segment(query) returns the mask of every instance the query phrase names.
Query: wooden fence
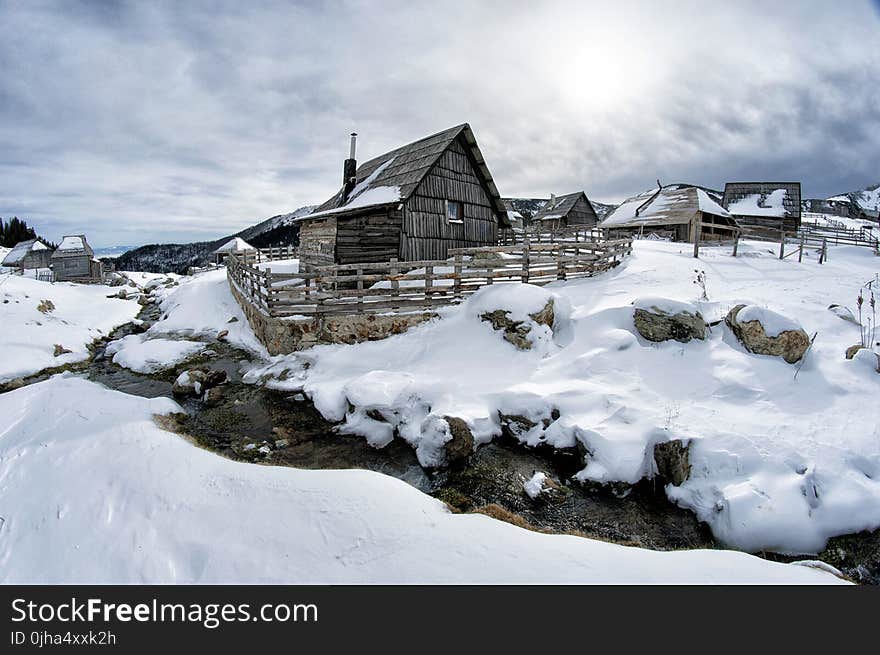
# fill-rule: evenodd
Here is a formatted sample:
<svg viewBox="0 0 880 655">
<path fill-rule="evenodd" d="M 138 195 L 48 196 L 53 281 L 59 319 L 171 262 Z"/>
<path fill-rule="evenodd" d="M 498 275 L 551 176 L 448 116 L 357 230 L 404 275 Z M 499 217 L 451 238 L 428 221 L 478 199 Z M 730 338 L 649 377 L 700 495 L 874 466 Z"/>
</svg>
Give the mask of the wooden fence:
<svg viewBox="0 0 880 655">
<path fill-rule="evenodd" d="M 306 316 L 423 311 L 439 306 L 457 303 L 484 286 L 500 283 L 527 283 L 543 285 L 553 281 L 588 277 L 617 266 L 632 250 L 631 238 L 609 241 L 598 240 L 533 244 L 526 240 L 524 244 L 450 250 L 448 260 L 438 260 L 337 265 L 319 268 L 307 273 L 281 273 L 271 271 L 271 260 L 264 259 L 265 266 L 257 265 L 234 253 L 227 258 L 227 279 L 252 303 L 272 317 Z"/>
</svg>

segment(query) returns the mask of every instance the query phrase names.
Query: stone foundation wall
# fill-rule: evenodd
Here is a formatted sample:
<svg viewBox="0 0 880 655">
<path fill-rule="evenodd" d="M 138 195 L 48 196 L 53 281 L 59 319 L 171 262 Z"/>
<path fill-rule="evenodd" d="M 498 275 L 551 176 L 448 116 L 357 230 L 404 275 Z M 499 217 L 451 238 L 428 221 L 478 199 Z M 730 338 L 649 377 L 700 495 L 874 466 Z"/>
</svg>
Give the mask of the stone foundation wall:
<svg viewBox="0 0 880 655">
<path fill-rule="evenodd" d="M 318 344 L 344 343 L 348 344 L 383 339 L 411 328 L 436 316 L 434 312 L 422 312 L 402 314 L 356 314 L 320 318 L 284 319 L 272 317 L 254 305 L 241 293 L 230 278 L 229 286 L 233 296 L 242 309 L 256 337 L 267 349 L 271 355 L 286 354 L 305 349 Z"/>
</svg>

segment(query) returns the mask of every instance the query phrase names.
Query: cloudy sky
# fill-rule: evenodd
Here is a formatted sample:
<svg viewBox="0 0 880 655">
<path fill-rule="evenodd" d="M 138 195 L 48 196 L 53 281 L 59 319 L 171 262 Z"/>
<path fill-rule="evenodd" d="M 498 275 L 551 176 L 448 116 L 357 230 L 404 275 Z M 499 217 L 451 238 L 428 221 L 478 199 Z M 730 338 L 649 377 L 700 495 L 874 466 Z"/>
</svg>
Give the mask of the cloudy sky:
<svg viewBox="0 0 880 655">
<path fill-rule="evenodd" d="M 470 122 L 503 196 L 545 196 L 581 189 L 598 201 L 618 201 L 656 183 L 682 181 L 717 187 L 736 179 L 802 180 L 806 197 L 826 196 L 880 182 L 880 2 L 865 0 L 712 3 L 700 1 L 516 2 L 437 1 L 265 2 L 56 2 L 0 0 L 0 217 L 23 216 L 49 238 L 84 231 L 97 246 L 216 238 L 275 214 L 325 200 L 338 188 L 350 130 L 358 131 L 361 161 L 394 147 L 461 122 Z"/>
</svg>

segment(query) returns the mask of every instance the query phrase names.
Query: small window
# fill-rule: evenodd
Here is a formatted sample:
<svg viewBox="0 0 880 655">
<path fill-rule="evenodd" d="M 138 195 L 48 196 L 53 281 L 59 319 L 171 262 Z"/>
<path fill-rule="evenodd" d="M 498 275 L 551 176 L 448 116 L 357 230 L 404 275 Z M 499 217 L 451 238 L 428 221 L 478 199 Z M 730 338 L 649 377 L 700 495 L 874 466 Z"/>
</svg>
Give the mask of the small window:
<svg viewBox="0 0 880 655">
<path fill-rule="evenodd" d="M 463 223 L 463 207 L 462 203 L 457 201 L 448 200 L 446 201 L 447 217 L 448 222 Z"/>
</svg>

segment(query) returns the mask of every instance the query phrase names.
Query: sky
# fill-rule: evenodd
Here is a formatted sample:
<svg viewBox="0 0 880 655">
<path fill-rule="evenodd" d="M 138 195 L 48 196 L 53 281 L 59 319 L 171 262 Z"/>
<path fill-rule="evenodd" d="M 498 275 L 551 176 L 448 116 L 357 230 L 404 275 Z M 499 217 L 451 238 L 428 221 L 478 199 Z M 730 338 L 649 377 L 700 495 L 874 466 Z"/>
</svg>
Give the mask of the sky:
<svg viewBox="0 0 880 655">
<path fill-rule="evenodd" d="M 328 199 L 340 185 L 349 132 L 357 130 L 360 161 L 464 121 L 470 123 L 502 196 L 547 197 L 583 189 L 594 201 L 617 202 L 657 183 L 689 182 L 717 188 L 732 180 L 802 181 L 804 197 L 824 197 L 880 183 L 880 2 L 865 0 L 712 3 L 687 0 L 579 2 L 466 1 L 147 2 L 0 0 L 0 217 L 20 216 L 50 240 L 84 231 L 95 246 L 205 240 L 229 234 L 265 218 Z"/>
</svg>

